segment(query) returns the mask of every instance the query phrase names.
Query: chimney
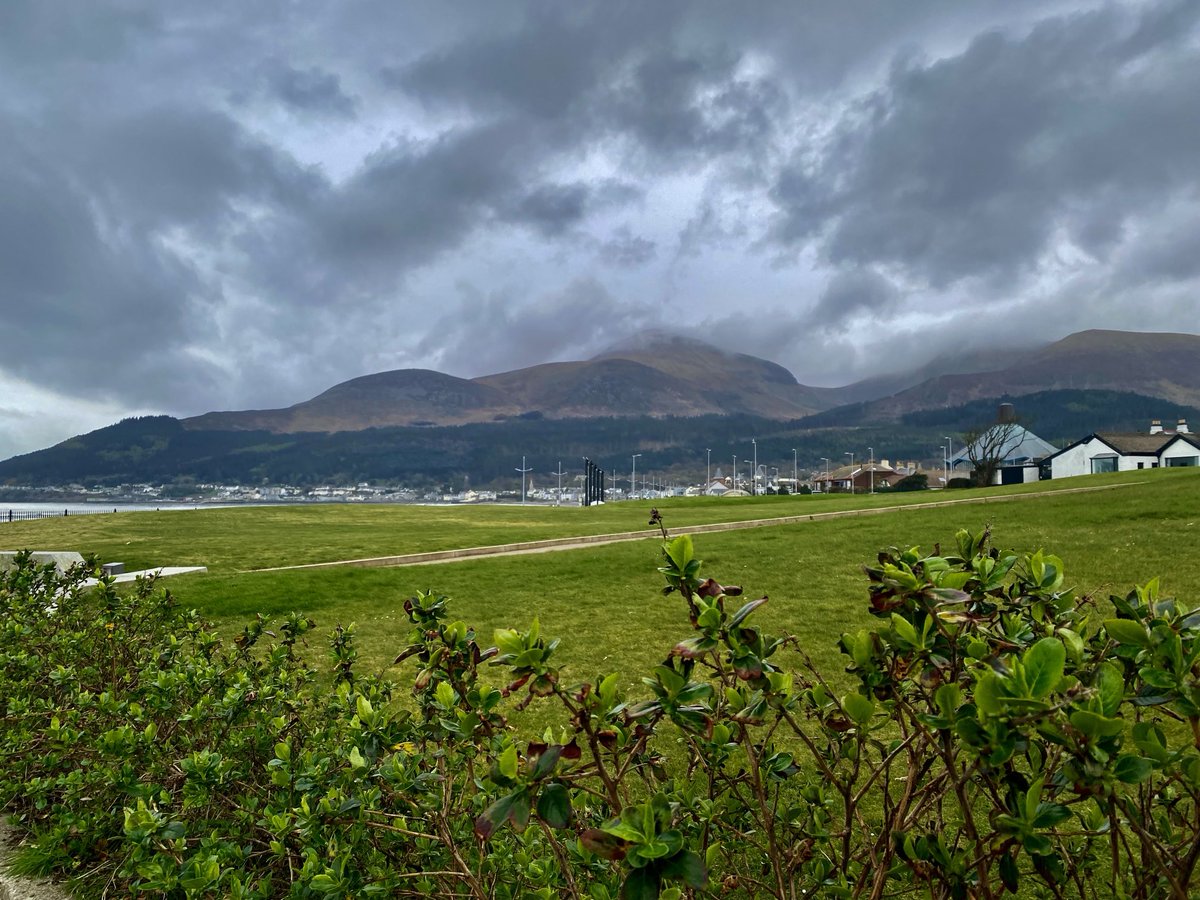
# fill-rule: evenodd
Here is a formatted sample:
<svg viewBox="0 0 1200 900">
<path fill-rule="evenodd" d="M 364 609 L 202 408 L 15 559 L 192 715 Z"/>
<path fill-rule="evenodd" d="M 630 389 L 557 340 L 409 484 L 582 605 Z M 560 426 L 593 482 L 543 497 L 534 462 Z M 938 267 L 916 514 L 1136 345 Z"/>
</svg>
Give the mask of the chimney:
<svg viewBox="0 0 1200 900">
<path fill-rule="evenodd" d="M 997 424 L 1010 424 L 1016 421 L 1015 407 L 1013 403 L 1001 403 L 998 409 L 997 420 Z"/>
<path fill-rule="evenodd" d="M 1177 425 L 1176 429 L 1176 433 L 1183 434 L 1189 433 L 1189 429 L 1185 418 L 1180 418 Z"/>
<path fill-rule="evenodd" d="M 1161 420 L 1155 418 L 1151 423 L 1149 432 L 1151 435 L 1163 433 L 1163 430 Z"/>
</svg>

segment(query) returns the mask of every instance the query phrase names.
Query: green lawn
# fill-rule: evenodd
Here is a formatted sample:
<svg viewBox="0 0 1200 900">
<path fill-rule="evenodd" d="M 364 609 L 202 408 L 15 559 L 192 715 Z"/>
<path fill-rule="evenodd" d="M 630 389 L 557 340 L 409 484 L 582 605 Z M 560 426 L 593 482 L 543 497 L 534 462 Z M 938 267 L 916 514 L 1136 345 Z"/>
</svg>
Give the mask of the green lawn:
<svg viewBox="0 0 1200 900">
<path fill-rule="evenodd" d="M 1140 472 L 978 491 L 926 492 L 870 496 L 826 495 L 742 498 L 678 498 L 655 503 L 633 501 L 588 508 L 525 506 L 304 505 L 174 510 L 82 516 L 0 524 L 0 550 L 21 548 L 73 550 L 124 563 L 129 570 L 165 565 L 204 565 L 215 575 L 279 566 L 384 556 L 580 535 L 646 530 L 650 508 L 658 504 L 674 528 L 710 523 L 820 513 L 846 509 L 925 504 L 944 500 L 1061 490 L 1094 484 L 1149 480 L 1158 473 Z"/>
<path fill-rule="evenodd" d="M 209 564 L 210 574 L 174 578 L 163 584 L 227 632 L 259 612 L 271 616 L 296 610 L 313 616 L 322 631 L 336 623 L 356 622 L 364 667 L 385 668 L 402 646 L 407 630 L 401 603 L 417 589 L 435 589 L 452 597 L 454 614 L 476 627 L 485 643 L 496 626 L 525 627 L 536 614 L 546 634 L 562 636 L 562 653 L 579 679 L 618 669 L 631 684 L 687 634 L 679 598 L 661 596 L 656 539 L 573 550 L 400 568 L 343 568 L 274 572 L 240 571 L 272 565 L 645 528 L 650 504 L 622 503 L 595 509 L 495 507 L 277 507 L 120 514 L 6 524 L 0 531 L 3 545 L 82 550 L 135 565 Z M 1138 485 L 1099 492 L 1050 495 L 1010 502 L 923 509 L 913 501 L 960 499 L 974 492 L 890 496 L 669 501 L 659 504 L 673 534 L 691 524 L 905 503 L 910 506 L 893 512 L 696 536 L 706 575 L 744 586 L 748 595 L 772 597 L 757 617 L 769 628 L 795 634 L 826 669 L 839 670 L 836 635 L 869 622 L 862 566 L 886 545 L 951 545 L 957 528 L 992 526 L 997 544 L 1024 550 L 1044 548 L 1063 557 L 1071 583 L 1101 598 L 1160 574 L 1167 590 L 1194 606 L 1200 597 L 1200 470 L 1137 472 Z M 1045 483 L 1040 488 L 1080 487 L 1131 480 L 1128 474 Z"/>
<path fill-rule="evenodd" d="M 620 671 L 630 685 L 687 633 L 680 599 L 661 596 L 656 539 L 557 552 L 388 569 L 343 568 L 274 572 L 236 572 L 262 562 L 253 555 L 257 545 L 274 563 L 427 548 L 420 540 L 478 545 L 557 534 L 634 530 L 644 527 L 649 506 L 630 503 L 589 510 L 497 508 L 328 507 L 238 509 L 47 520 L 22 525 L 22 535 L 44 529 L 61 547 L 106 548 L 101 555 L 118 559 L 122 526 L 150 562 L 227 561 L 206 575 L 179 577 L 163 583 L 184 602 L 199 609 L 225 631 L 234 631 L 257 612 L 272 616 L 295 610 L 312 615 L 322 632 L 336 623 L 356 622 L 364 668 L 385 668 L 402 646 L 408 629 L 401 605 L 415 590 L 433 588 L 452 597 L 454 615 L 477 627 L 484 643 L 498 626 L 525 627 L 536 614 L 546 634 L 559 636 L 573 677 L 590 680 L 600 672 Z M 1196 606 L 1200 597 L 1200 470 L 1139 472 L 1139 485 L 1101 492 L 1051 495 L 1010 502 L 939 508 L 910 507 L 893 512 L 696 536 L 705 572 L 726 584 L 743 584 L 748 595 L 772 597 L 757 618 L 770 629 L 796 634 L 826 671 L 841 671 L 835 641 L 840 632 L 869 623 L 862 567 L 884 546 L 952 544 L 956 529 L 992 526 L 996 544 L 1027 550 L 1043 548 L 1064 558 L 1069 582 L 1101 599 L 1160 574 L 1167 591 Z M 738 504 L 698 501 L 661 503 L 668 528 L 677 534 L 687 523 L 823 510 L 881 500 L 880 498 L 770 498 Z M 204 552 L 186 560 L 163 548 L 185 547 L 189 531 Z M 1058 482 L 1055 487 L 1112 483 L 1114 475 Z M 67 537 L 93 531 L 94 546 Z M 379 533 L 393 527 L 396 543 Z M 958 492 L 924 499 L 960 498 Z"/>
</svg>

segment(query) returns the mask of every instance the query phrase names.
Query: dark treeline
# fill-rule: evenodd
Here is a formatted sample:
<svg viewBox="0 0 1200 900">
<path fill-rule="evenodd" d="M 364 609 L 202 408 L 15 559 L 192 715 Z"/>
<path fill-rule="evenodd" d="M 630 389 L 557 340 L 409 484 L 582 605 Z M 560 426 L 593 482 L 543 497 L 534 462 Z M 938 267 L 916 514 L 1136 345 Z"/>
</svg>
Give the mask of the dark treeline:
<svg viewBox="0 0 1200 900">
<path fill-rule="evenodd" d="M 639 453 L 638 471 L 662 480 L 693 481 L 704 478 L 711 448 L 712 473 L 729 473 L 736 455 L 741 473 L 746 474 L 756 438 L 758 464 L 790 476 L 794 458 L 801 470 L 832 466 L 866 458 L 870 446 L 876 458 L 937 460 L 944 435 L 955 436 L 992 420 L 1001 396 L 954 407 L 907 413 L 894 422 L 865 421 L 864 406 L 856 405 L 794 421 L 777 421 L 742 415 L 663 418 L 552 419 L 532 417 L 475 425 L 384 428 L 353 432 L 277 434 L 261 431 L 210 431 L 186 429 L 178 420 L 165 416 L 128 419 L 44 450 L 0 462 L 0 483 L 33 485 L 151 483 L 313 484 L 370 482 L 453 487 L 507 486 L 520 482 L 515 470 L 524 455 L 536 481 L 547 484 L 561 461 L 567 482 L 582 472 L 584 455 L 627 485 L 634 453 Z M 1184 416 L 1200 425 L 1200 411 L 1139 395 L 1106 391 L 1052 391 L 1015 398 L 1019 416 L 1038 434 L 1058 446 L 1097 430 L 1146 430 L 1151 415 L 1169 424 Z"/>
</svg>

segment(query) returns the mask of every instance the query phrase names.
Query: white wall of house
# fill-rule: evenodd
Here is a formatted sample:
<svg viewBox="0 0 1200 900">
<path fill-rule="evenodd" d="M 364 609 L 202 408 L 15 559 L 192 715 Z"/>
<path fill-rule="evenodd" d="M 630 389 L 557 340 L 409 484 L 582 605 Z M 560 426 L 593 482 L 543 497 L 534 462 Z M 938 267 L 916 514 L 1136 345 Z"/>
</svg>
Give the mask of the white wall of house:
<svg viewBox="0 0 1200 900">
<path fill-rule="evenodd" d="M 1197 465 L 1200 461 L 1200 449 L 1184 440 L 1175 440 L 1162 453 L 1162 466 L 1177 465 Z"/>
<path fill-rule="evenodd" d="M 1115 471 L 1127 471 L 1158 466 L 1158 458 L 1155 454 L 1133 455 L 1119 455 L 1102 440 L 1094 437 L 1057 455 L 1050 462 L 1052 478 L 1060 478 L 1091 474 L 1103 470 L 1104 460 L 1111 460 Z"/>
<path fill-rule="evenodd" d="M 1107 446 L 1094 439 L 1066 450 L 1055 456 L 1050 460 L 1051 474 L 1052 479 L 1077 476 L 1090 473 L 1089 450 L 1098 447 L 1108 451 Z"/>
</svg>

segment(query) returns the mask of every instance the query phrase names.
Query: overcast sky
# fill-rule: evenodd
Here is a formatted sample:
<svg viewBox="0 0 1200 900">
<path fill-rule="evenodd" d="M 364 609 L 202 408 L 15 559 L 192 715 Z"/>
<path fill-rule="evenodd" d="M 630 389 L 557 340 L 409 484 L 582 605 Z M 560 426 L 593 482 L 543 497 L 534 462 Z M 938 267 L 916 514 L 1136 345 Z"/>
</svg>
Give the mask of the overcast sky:
<svg viewBox="0 0 1200 900">
<path fill-rule="evenodd" d="M 1089 328 L 1200 332 L 1200 2 L 914 2 L 456 2 L 207 0 L 203 3 L 7 0 L 0 4 L 0 459 L 139 413 L 287 406 L 357 374 L 419 366 L 470 377 L 552 360 L 582 358 L 649 328 L 683 332 L 787 365 L 803 383 L 830 385 L 912 366 L 977 343 L 1021 346 Z"/>
</svg>

